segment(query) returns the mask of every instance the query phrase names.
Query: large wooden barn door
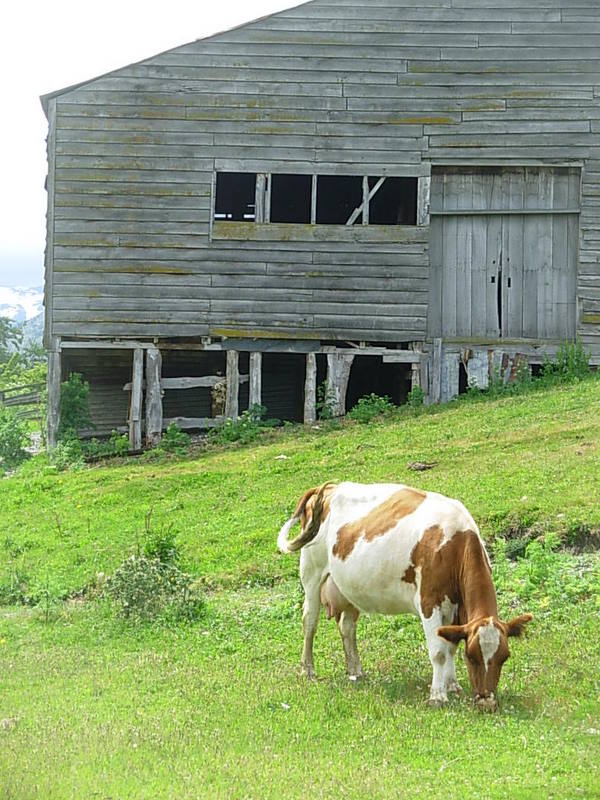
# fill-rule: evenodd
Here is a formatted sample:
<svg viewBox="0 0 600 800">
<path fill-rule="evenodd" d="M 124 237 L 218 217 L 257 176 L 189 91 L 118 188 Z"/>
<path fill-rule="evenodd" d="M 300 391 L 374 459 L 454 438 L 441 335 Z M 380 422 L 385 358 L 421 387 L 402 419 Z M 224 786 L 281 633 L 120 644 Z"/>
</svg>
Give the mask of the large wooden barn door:
<svg viewBox="0 0 600 800">
<path fill-rule="evenodd" d="M 569 169 L 513 168 L 509 169 L 460 170 L 454 169 L 434 172 L 432 183 L 431 274 L 429 317 L 429 335 L 453 339 L 498 338 L 570 339 L 574 337 L 576 322 L 576 266 L 578 239 L 579 171 Z"/>
</svg>

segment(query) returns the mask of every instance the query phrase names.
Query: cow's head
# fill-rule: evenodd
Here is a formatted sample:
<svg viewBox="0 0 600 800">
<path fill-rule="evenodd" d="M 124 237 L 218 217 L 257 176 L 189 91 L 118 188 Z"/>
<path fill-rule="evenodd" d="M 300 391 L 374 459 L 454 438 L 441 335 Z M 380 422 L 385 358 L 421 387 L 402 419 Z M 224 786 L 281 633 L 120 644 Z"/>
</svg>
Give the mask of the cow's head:
<svg viewBox="0 0 600 800">
<path fill-rule="evenodd" d="M 519 636 L 528 622 L 533 618 L 531 614 L 523 614 L 508 622 L 503 622 L 494 617 L 487 617 L 473 621 L 464 625 L 453 625 L 440 627 L 436 634 L 454 644 L 458 644 L 461 640 L 465 639 L 465 660 L 477 707 L 485 711 L 494 711 L 498 709 L 497 688 L 502 667 L 509 656 L 508 637 Z"/>
</svg>

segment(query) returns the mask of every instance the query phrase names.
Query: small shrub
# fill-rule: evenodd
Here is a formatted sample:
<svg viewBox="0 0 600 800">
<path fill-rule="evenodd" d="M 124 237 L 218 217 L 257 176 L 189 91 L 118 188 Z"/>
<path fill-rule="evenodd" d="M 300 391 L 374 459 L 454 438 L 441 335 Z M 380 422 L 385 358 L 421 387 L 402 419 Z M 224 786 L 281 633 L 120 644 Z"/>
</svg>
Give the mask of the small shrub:
<svg viewBox="0 0 600 800">
<path fill-rule="evenodd" d="M 145 531 L 144 554 L 151 559 L 156 559 L 165 564 L 177 564 L 180 559 L 180 553 L 176 541 L 176 535 L 171 524 L 168 528 L 154 529 L 151 526 L 152 511 L 149 511 L 146 516 L 145 525 L 146 533 Z"/>
<path fill-rule="evenodd" d="M 196 582 L 192 576 L 180 570 L 174 565 L 146 555 L 133 555 L 126 559 L 105 584 L 104 593 L 117 607 L 120 615 L 127 619 L 149 621 L 161 619 L 165 621 L 193 621 L 202 615 L 205 605 L 205 600 Z"/>
<path fill-rule="evenodd" d="M 127 434 L 119 434 L 117 430 L 113 430 L 108 440 L 100 440 L 93 438 L 87 442 L 83 443 L 82 447 L 86 459 L 92 460 L 94 459 L 115 456 L 126 456 L 129 450 L 129 440 Z"/>
<path fill-rule="evenodd" d="M 189 449 L 191 440 L 190 435 L 183 431 L 175 422 L 171 422 L 164 433 L 156 449 L 164 452 L 173 453 L 177 455 L 186 455 Z"/>
<path fill-rule="evenodd" d="M 407 405 L 414 409 L 422 407 L 424 405 L 425 397 L 425 393 L 423 389 L 419 386 L 415 386 L 407 395 Z"/>
<path fill-rule="evenodd" d="M 591 372 L 589 360 L 589 354 L 585 352 L 581 342 L 579 339 L 574 343 L 566 342 L 559 347 L 555 362 L 545 361 L 542 370 L 542 379 L 549 383 L 560 382 L 569 382 L 583 379 L 589 376 Z"/>
<path fill-rule="evenodd" d="M 221 444 L 236 442 L 246 444 L 256 440 L 263 432 L 265 428 L 273 428 L 280 424 L 279 419 L 265 419 L 266 407 L 255 404 L 243 412 L 237 420 L 227 419 L 220 425 L 210 431 L 208 437 L 210 441 Z"/>
<path fill-rule="evenodd" d="M 16 466 L 24 460 L 28 455 L 24 448 L 29 439 L 26 424 L 17 417 L 10 409 L 0 406 L 0 469 L 9 469 Z"/>
<path fill-rule="evenodd" d="M 384 415 L 388 415 L 397 408 L 391 401 L 388 396 L 380 396 L 373 393 L 363 397 L 358 400 L 357 405 L 348 412 L 347 416 L 352 419 L 362 424 L 368 424 L 376 417 Z"/>
<path fill-rule="evenodd" d="M 58 440 L 75 437 L 81 428 L 92 428 L 93 424 L 90 416 L 88 404 L 89 392 L 89 383 L 83 379 L 80 373 L 71 373 L 67 381 L 63 382 L 61 387 L 60 420 L 58 435 Z"/>
<path fill-rule="evenodd" d="M 49 454 L 50 460 L 57 470 L 62 471 L 69 469 L 82 469 L 85 465 L 85 460 L 84 445 L 78 438 L 75 432 L 71 431 L 68 435 L 66 433 L 63 438 L 58 441 L 56 446 Z"/>
<path fill-rule="evenodd" d="M 319 419 L 324 421 L 333 419 L 333 412 L 335 401 L 335 394 L 332 388 L 329 387 L 327 381 L 323 381 L 317 388 L 316 412 Z"/>
</svg>

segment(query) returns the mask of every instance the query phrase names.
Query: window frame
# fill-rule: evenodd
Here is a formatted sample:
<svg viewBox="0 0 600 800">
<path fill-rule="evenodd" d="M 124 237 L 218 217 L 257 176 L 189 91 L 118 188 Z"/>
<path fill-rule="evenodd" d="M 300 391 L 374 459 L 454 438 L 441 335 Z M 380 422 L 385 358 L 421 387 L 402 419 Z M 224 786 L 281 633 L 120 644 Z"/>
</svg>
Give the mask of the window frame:
<svg viewBox="0 0 600 800">
<path fill-rule="evenodd" d="M 361 175 L 363 184 L 363 197 L 362 204 L 354 210 L 344 225 L 337 225 L 317 222 L 318 177 L 335 173 L 311 173 L 251 172 L 256 175 L 255 204 L 255 220 L 247 222 L 235 222 L 215 219 L 217 174 L 228 170 L 214 170 L 213 175 L 210 226 L 210 238 L 237 238 L 226 234 L 226 227 L 243 226 L 248 229 L 268 226 L 272 228 L 289 228 L 304 229 L 308 226 L 313 229 L 339 229 L 348 228 L 355 231 L 361 228 L 378 229 L 384 232 L 419 229 L 430 225 L 430 176 L 416 175 L 409 176 L 381 175 Z M 370 202 L 389 177 L 412 177 L 417 181 L 416 192 L 416 219 L 414 224 L 370 224 L 369 218 Z M 310 223 L 271 222 L 271 179 L 273 174 L 303 174 L 312 176 Z M 369 178 L 376 178 L 377 182 L 371 189 L 369 186 Z M 362 213 L 362 223 L 358 225 L 354 223 Z M 266 234 L 266 239 L 277 238 Z"/>
</svg>

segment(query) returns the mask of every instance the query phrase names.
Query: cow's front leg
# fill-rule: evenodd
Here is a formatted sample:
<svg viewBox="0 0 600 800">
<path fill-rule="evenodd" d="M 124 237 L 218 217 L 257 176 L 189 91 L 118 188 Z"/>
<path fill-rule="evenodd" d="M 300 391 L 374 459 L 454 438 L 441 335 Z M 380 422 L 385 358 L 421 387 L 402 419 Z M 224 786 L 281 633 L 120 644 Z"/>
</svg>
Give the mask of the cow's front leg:
<svg viewBox="0 0 600 800">
<path fill-rule="evenodd" d="M 455 662 L 456 646 L 448 644 L 447 649 L 447 656 L 444 668 L 444 679 L 446 691 L 447 693 L 458 694 L 462 694 L 462 688 L 458 682 L 456 677 L 455 666 Z"/>
<path fill-rule="evenodd" d="M 364 673 L 360 661 L 358 653 L 356 636 L 357 622 L 359 614 L 358 610 L 352 609 L 353 610 L 343 611 L 339 617 L 338 626 L 342 640 L 345 656 L 347 673 L 350 679 L 353 680 L 364 677 Z"/>
<path fill-rule="evenodd" d="M 450 668 L 447 661 L 452 660 L 452 670 L 454 661 L 448 651 L 448 643 L 437 635 L 437 629 L 442 625 L 442 615 L 440 610 L 434 609 L 430 618 L 421 617 L 428 647 L 430 660 L 433 668 L 433 677 L 431 685 L 429 703 L 433 707 L 439 707 L 448 702 L 446 678 Z"/>
</svg>

